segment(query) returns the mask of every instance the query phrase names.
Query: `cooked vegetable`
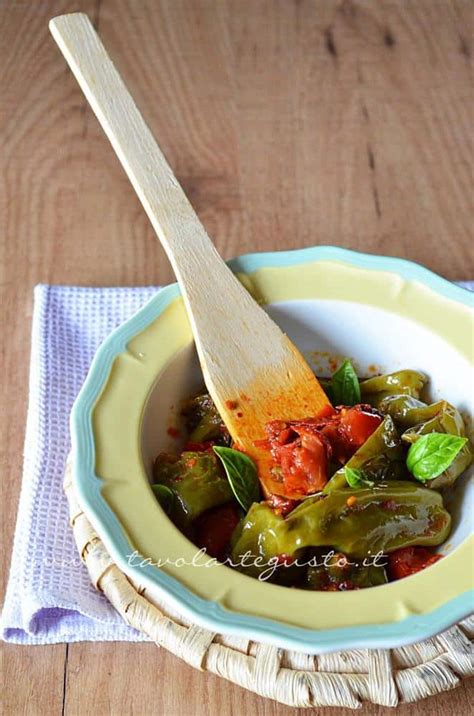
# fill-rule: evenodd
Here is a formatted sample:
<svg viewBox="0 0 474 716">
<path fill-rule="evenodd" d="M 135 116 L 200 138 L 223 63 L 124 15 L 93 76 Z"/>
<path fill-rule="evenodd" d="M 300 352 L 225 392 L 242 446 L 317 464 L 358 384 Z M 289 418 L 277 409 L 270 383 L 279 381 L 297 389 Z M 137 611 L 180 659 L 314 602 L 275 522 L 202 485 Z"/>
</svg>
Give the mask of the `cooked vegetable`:
<svg viewBox="0 0 474 716">
<path fill-rule="evenodd" d="M 380 425 L 382 422 L 382 416 L 368 405 L 355 405 L 348 409 L 343 407 L 339 409 L 338 418 L 338 437 L 331 435 L 331 425 L 324 432 L 332 444 L 335 456 L 339 461 L 344 462 L 358 450 L 370 437 Z"/>
<path fill-rule="evenodd" d="M 418 422 L 414 418 L 416 410 L 427 408 L 427 404 L 417 399 L 405 394 L 395 394 L 387 396 L 380 401 L 378 407 L 381 413 L 391 416 L 398 427 L 405 428 L 412 426 Z"/>
<path fill-rule="evenodd" d="M 426 425 L 422 432 L 443 432 L 464 436 L 464 422 L 458 410 L 448 402 L 444 400 L 428 405 L 409 396 L 399 395 L 393 395 L 384 399 L 379 406 L 382 412 L 390 415 L 399 427 L 409 431 L 414 428 L 418 433 L 421 425 Z"/>
<path fill-rule="evenodd" d="M 383 480 L 403 479 L 408 474 L 405 463 L 405 451 L 393 421 L 390 416 L 386 416 L 381 424 L 349 460 L 344 468 L 339 469 L 328 482 L 323 491 L 328 493 L 336 489 L 342 489 L 347 487 L 346 472 L 347 468 L 363 471 L 366 479 L 377 482 Z"/>
<path fill-rule="evenodd" d="M 273 474 L 275 479 L 282 483 L 281 494 L 290 499 L 297 499 L 322 489 L 327 480 L 328 470 L 328 444 L 326 438 L 321 434 L 320 425 L 325 425 L 326 421 L 321 422 L 316 419 L 310 419 L 299 421 L 273 421 L 268 423 L 265 428 L 269 439 L 258 443 L 261 447 L 270 451 L 274 461 Z"/>
<path fill-rule="evenodd" d="M 317 492 L 325 486 L 328 478 L 330 460 L 340 464 L 346 462 L 377 428 L 383 419 L 371 406 L 358 405 L 350 408 L 341 407 L 326 416 L 295 421 L 272 421 L 267 424 L 266 429 L 268 440 L 258 442 L 260 446 L 270 451 L 275 463 L 274 474 L 282 482 L 282 494 L 287 498 L 293 499 Z"/>
<path fill-rule="evenodd" d="M 171 514 L 175 501 L 175 495 L 172 490 L 164 485 L 158 484 L 153 484 L 152 489 L 158 500 L 161 506 L 166 513 L 167 514 Z"/>
<path fill-rule="evenodd" d="M 237 507 L 232 502 L 224 505 L 213 508 L 205 512 L 197 518 L 195 525 L 195 541 L 198 547 L 205 549 L 208 555 L 222 561 L 224 560 L 229 550 L 231 537 L 240 519 Z"/>
<path fill-rule="evenodd" d="M 422 435 L 419 435 L 417 440 L 410 446 L 407 457 L 407 464 L 408 468 L 415 478 L 423 482 L 434 479 L 450 467 L 463 447 L 468 443 L 467 438 L 443 433 L 437 433 L 434 432 Z"/>
<path fill-rule="evenodd" d="M 389 576 L 393 579 L 397 580 L 411 575 L 422 570 L 441 559 L 442 555 L 434 553 L 423 547 L 406 547 L 395 551 L 388 556 L 388 566 Z"/>
<path fill-rule="evenodd" d="M 364 487 L 372 487 L 376 484 L 367 478 L 366 474 L 363 470 L 352 468 L 346 466 L 344 470 L 346 481 L 348 485 L 354 489 L 358 489 Z"/>
<path fill-rule="evenodd" d="M 403 421 L 408 428 L 402 435 L 402 440 L 409 444 L 416 442 L 420 436 L 435 433 L 444 433 L 462 438 L 466 437 L 463 418 L 457 409 L 446 401 L 440 401 L 431 405 L 408 411 Z M 472 461 L 472 451 L 467 439 L 448 466 L 436 477 L 425 482 L 426 486 L 437 489 L 451 485 L 466 469 Z"/>
<path fill-rule="evenodd" d="M 252 574 L 261 572 L 271 559 L 283 554 L 290 558 L 298 557 L 305 547 L 331 546 L 347 555 L 363 558 L 380 552 L 385 553 L 410 545 L 439 545 L 445 540 L 449 532 L 451 519 L 449 513 L 444 509 L 442 499 L 439 493 L 410 483 L 393 481 L 370 489 L 333 491 L 327 496 L 314 496 L 304 501 L 285 518 L 276 515 L 266 503 L 254 504 L 241 524 L 235 537 L 232 553 L 233 562 L 237 563 L 248 551 L 254 558 L 261 557 L 264 565 L 240 566 L 244 570 L 249 569 Z"/>
<path fill-rule="evenodd" d="M 331 398 L 334 405 L 339 406 L 339 405 L 352 406 L 361 402 L 361 393 L 359 385 L 359 381 L 350 360 L 346 359 L 339 368 L 333 375 L 331 381 Z"/>
<path fill-rule="evenodd" d="M 263 502 L 256 465 L 250 457 L 231 446 L 231 439 L 210 396 L 204 393 L 187 402 L 183 410 L 190 435 L 180 456 L 160 455 L 155 462 L 153 491 L 172 521 L 197 545 L 222 562 L 230 556 L 232 565 L 249 575 L 281 584 L 313 590 L 338 591 L 371 587 L 410 575 L 436 562 L 441 556 L 426 548 L 442 545 L 450 533 L 451 519 L 438 488 L 449 487 L 472 462 L 472 454 L 460 412 L 444 399 L 430 405 L 419 399 L 427 378 L 419 371 L 405 370 L 360 381 L 348 359 L 323 386 L 332 402 L 321 415 L 295 420 L 273 420 L 265 425 L 266 439 L 256 441 L 254 446 L 269 452 L 273 492 Z"/>
<path fill-rule="evenodd" d="M 233 496 L 228 481 L 222 474 L 217 458 L 214 454 L 205 452 L 183 452 L 179 458 L 175 459 L 165 454 L 159 455 L 155 462 L 154 469 L 154 482 L 167 487 L 176 495 L 180 510 L 189 521 L 193 520 L 206 510 L 225 503 L 231 501 Z"/>
<path fill-rule="evenodd" d="M 403 370 L 394 373 L 378 376 L 365 380 L 360 383 L 360 387 L 362 400 L 369 403 L 373 406 L 378 408 L 383 400 L 391 395 L 397 395 L 404 394 L 412 397 L 418 399 L 427 379 L 423 374 L 417 371 L 407 370 Z"/>
<path fill-rule="evenodd" d="M 328 550 L 321 550 L 315 554 L 316 566 L 308 566 L 303 586 L 307 589 L 327 591 L 344 591 L 370 587 L 385 584 L 388 580 L 384 565 L 372 564 L 364 565 L 363 561 L 359 562 L 352 560 L 342 553 L 323 554 Z"/>
<path fill-rule="evenodd" d="M 188 401 L 183 407 L 182 412 L 186 419 L 186 425 L 189 432 L 189 442 L 194 443 L 204 443 L 208 441 L 218 441 L 222 444 L 228 444 L 230 441 L 230 436 L 216 407 L 209 394 L 202 394 Z"/>
<path fill-rule="evenodd" d="M 246 512 L 251 507 L 252 503 L 258 501 L 261 496 L 260 487 L 257 470 L 255 464 L 252 459 L 240 451 L 225 447 L 215 446 L 214 451 L 222 462 L 231 488 L 237 501 Z"/>
</svg>

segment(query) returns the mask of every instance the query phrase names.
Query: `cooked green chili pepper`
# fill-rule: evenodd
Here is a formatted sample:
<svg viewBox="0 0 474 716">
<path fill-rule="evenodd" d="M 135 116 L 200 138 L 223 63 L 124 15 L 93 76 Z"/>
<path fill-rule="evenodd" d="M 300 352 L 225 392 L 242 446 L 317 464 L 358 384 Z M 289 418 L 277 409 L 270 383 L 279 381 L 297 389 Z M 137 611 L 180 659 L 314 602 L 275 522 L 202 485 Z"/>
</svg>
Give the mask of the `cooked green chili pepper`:
<svg viewBox="0 0 474 716">
<path fill-rule="evenodd" d="M 362 402 L 367 402 L 374 407 L 378 408 L 380 404 L 387 396 L 405 394 L 419 400 L 421 391 L 427 381 L 426 376 L 417 371 L 409 370 L 403 370 L 394 373 L 378 376 L 365 380 L 360 383 Z"/>
<path fill-rule="evenodd" d="M 233 500 L 233 495 L 227 479 L 222 474 L 218 459 L 212 452 L 182 452 L 179 459 L 172 461 L 168 455 L 160 455 L 155 462 L 154 469 L 154 479 L 156 483 L 167 486 L 177 497 L 179 502 L 178 509 L 187 520 L 192 521 L 206 510 Z"/>
<path fill-rule="evenodd" d="M 440 401 L 429 406 L 408 411 L 405 420 L 405 425 L 410 417 L 411 425 L 403 434 L 401 439 L 408 444 L 414 443 L 422 435 L 433 433 L 444 433 L 465 437 L 465 428 L 463 419 L 458 410 L 446 401 Z M 424 483 L 428 488 L 439 489 L 451 485 L 466 469 L 472 461 L 472 451 L 468 441 L 461 449 L 451 464 L 442 474 L 431 480 Z"/>
<path fill-rule="evenodd" d="M 188 438 L 190 442 L 200 443 L 212 440 L 225 444 L 229 444 L 229 434 L 216 407 L 209 394 L 202 394 L 186 402 L 183 407 L 182 412 L 186 417 L 186 425 L 190 433 Z"/>
<path fill-rule="evenodd" d="M 323 493 L 329 493 L 336 489 L 349 488 L 345 476 L 345 467 L 363 471 L 367 479 L 377 481 L 381 480 L 402 479 L 408 476 L 405 461 L 406 451 L 403 446 L 391 416 L 386 416 L 384 420 L 369 438 L 356 452 L 343 467 L 334 474 L 323 489 Z"/>
<path fill-rule="evenodd" d="M 465 435 L 465 428 L 463 418 L 457 409 L 445 400 L 424 407 L 414 408 L 406 412 L 406 414 L 401 424 L 407 429 L 403 435 L 408 436 L 413 432 L 416 434 L 425 434 L 431 432 L 443 432 L 464 437 Z M 402 436 L 402 439 L 411 442 L 411 438 Z"/>
<path fill-rule="evenodd" d="M 391 416 L 397 426 L 406 427 L 413 425 L 413 411 L 426 408 L 427 404 L 408 395 L 404 394 L 394 394 L 385 397 L 379 404 L 378 408 L 383 414 Z"/>
<path fill-rule="evenodd" d="M 314 551 L 313 555 L 304 557 L 310 564 L 306 573 L 303 588 L 317 590 L 333 591 L 376 586 L 389 582 L 385 568 L 382 564 L 364 564 L 364 561 L 356 561 L 340 553 L 328 552 L 327 548 L 321 548 Z M 315 562 L 313 567 L 311 563 Z"/>
<path fill-rule="evenodd" d="M 391 415 L 397 425 L 406 430 L 432 420 L 435 427 L 432 431 L 445 432 L 461 436 L 465 435 L 465 428 L 463 418 L 457 409 L 448 402 L 444 400 L 428 405 L 409 396 L 399 395 L 386 397 L 379 405 L 381 412 Z"/>
<path fill-rule="evenodd" d="M 470 465 L 473 459 L 473 454 L 469 444 L 470 443 L 466 443 L 461 450 L 451 465 L 440 475 L 432 480 L 425 483 L 429 488 L 438 489 L 452 485 L 457 479 Z"/>
<path fill-rule="evenodd" d="M 285 518 L 279 517 L 266 503 L 257 503 L 253 505 L 237 530 L 232 551 L 232 561 L 241 569 L 255 575 L 268 567 L 268 560 L 283 555 L 289 558 L 298 557 L 306 547 L 331 546 L 347 555 L 363 558 L 413 545 L 437 545 L 443 542 L 449 534 L 451 519 L 449 513 L 444 509 L 441 494 L 408 482 L 391 481 L 372 489 L 352 490 L 336 490 L 325 496 L 318 495 L 305 500 Z M 260 557 L 264 564 L 248 566 L 250 559 L 240 561 L 247 552 L 254 558 Z"/>
</svg>

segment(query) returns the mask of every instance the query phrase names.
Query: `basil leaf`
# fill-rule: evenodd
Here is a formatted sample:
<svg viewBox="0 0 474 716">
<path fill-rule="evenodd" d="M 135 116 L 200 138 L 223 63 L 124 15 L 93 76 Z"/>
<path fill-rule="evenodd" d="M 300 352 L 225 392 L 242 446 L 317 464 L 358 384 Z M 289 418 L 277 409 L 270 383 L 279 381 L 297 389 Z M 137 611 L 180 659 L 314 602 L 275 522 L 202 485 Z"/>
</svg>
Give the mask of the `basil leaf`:
<svg viewBox="0 0 474 716">
<path fill-rule="evenodd" d="M 355 489 L 366 487 L 373 487 L 375 483 L 365 477 L 364 470 L 347 467 L 345 467 L 344 471 L 346 480 L 349 486 Z"/>
<path fill-rule="evenodd" d="M 248 511 L 253 503 L 259 501 L 260 497 L 260 487 L 257 470 L 255 464 L 252 459 L 240 451 L 225 447 L 219 446 L 214 446 L 214 451 L 221 461 L 223 465 L 231 488 L 234 494 L 236 499 L 245 511 Z"/>
<path fill-rule="evenodd" d="M 361 392 L 358 378 L 354 369 L 349 359 L 346 359 L 339 368 L 333 375 L 331 381 L 331 392 L 334 406 L 341 405 L 346 405 L 351 406 L 361 402 Z"/>
<path fill-rule="evenodd" d="M 152 484 L 151 487 L 161 506 L 167 515 L 171 513 L 174 503 L 175 499 L 175 495 L 173 491 L 165 485 L 159 484 Z"/>
<path fill-rule="evenodd" d="M 460 451 L 467 442 L 467 438 L 444 433 L 439 433 L 433 432 L 421 436 L 409 447 L 407 458 L 407 465 L 408 469 L 417 480 L 424 481 L 430 480 L 438 476 L 442 473 L 449 467 Z"/>
</svg>

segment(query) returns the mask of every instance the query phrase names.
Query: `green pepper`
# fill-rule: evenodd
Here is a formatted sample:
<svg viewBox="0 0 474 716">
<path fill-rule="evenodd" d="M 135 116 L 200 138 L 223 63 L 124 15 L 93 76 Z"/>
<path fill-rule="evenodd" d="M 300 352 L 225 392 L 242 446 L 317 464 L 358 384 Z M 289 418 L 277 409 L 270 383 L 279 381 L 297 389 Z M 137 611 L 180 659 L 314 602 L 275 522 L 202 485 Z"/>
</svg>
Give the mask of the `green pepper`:
<svg viewBox="0 0 474 716">
<path fill-rule="evenodd" d="M 222 475 L 220 464 L 214 453 L 184 451 L 178 459 L 174 459 L 170 455 L 160 454 L 154 464 L 154 482 L 167 486 L 177 497 L 177 512 L 174 516 L 181 522 L 183 518 L 188 522 L 192 521 L 206 510 L 233 500 L 233 495 L 227 479 Z"/>
<path fill-rule="evenodd" d="M 384 397 L 379 404 L 378 409 L 381 413 L 391 416 L 397 426 L 408 427 L 414 424 L 413 419 L 414 411 L 428 407 L 427 404 L 408 395 L 404 394 L 395 394 Z"/>
<path fill-rule="evenodd" d="M 407 410 L 400 423 L 406 430 L 405 435 L 413 429 L 416 433 L 424 434 L 435 431 L 447 433 L 460 436 L 465 436 L 465 428 L 463 418 L 457 409 L 447 401 L 443 400 L 426 406 Z M 422 426 L 424 426 L 422 432 L 420 432 Z"/>
<path fill-rule="evenodd" d="M 412 444 L 422 435 L 434 432 L 456 435 L 461 437 L 465 437 L 465 426 L 462 416 L 456 408 L 446 401 L 441 401 L 425 407 L 408 411 L 405 421 L 406 426 L 410 417 L 410 426 L 402 435 L 402 440 L 407 443 Z M 424 483 L 428 488 L 439 489 L 452 485 L 459 476 L 465 471 L 472 461 L 472 451 L 468 441 L 462 448 L 448 468 L 442 474 L 431 480 Z"/>
<path fill-rule="evenodd" d="M 336 490 L 325 496 L 319 495 L 306 499 L 285 518 L 278 515 L 265 503 L 254 503 L 239 527 L 232 551 L 232 562 L 240 569 L 255 575 L 268 568 L 269 561 L 283 555 L 287 558 L 298 558 L 306 547 L 330 546 L 347 555 L 363 558 L 413 545 L 437 545 L 442 543 L 449 534 L 451 519 L 449 513 L 444 509 L 441 494 L 406 481 L 392 481 L 371 489 L 349 490 Z M 255 558 L 260 558 L 261 564 L 255 564 Z M 247 552 L 250 556 L 242 559 Z"/>
<path fill-rule="evenodd" d="M 356 561 L 341 553 L 328 552 L 328 549 L 321 549 L 314 552 L 312 556 L 305 559 L 311 563 L 308 567 L 303 587 L 307 589 L 331 591 L 365 588 L 387 583 L 388 579 L 384 565 L 380 564 L 364 564 L 364 561 Z"/>
<path fill-rule="evenodd" d="M 374 407 L 378 408 L 380 404 L 387 396 L 404 394 L 412 397 L 418 399 L 423 388 L 427 380 L 426 376 L 417 371 L 409 370 L 404 370 L 379 376 L 365 380 L 360 383 L 362 402 L 367 402 Z"/>
<path fill-rule="evenodd" d="M 363 562 L 356 562 L 347 570 L 343 568 L 330 567 L 328 571 L 333 582 L 345 584 L 348 583 L 357 588 L 366 588 L 387 583 L 388 579 L 384 566 L 371 564 L 364 566 Z"/>
<path fill-rule="evenodd" d="M 345 467 L 362 470 L 368 479 L 377 481 L 384 480 L 402 479 L 408 476 L 405 461 L 406 451 L 403 446 L 391 416 L 386 416 L 383 421 L 366 441 L 349 460 L 344 467 L 340 468 L 330 479 L 322 491 L 327 494 L 336 489 L 349 488 L 345 476 Z"/>
<path fill-rule="evenodd" d="M 189 432 L 189 441 L 195 443 L 200 443 L 213 440 L 225 444 L 230 443 L 229 434 L 217 409 L 209 394 L 202 394 L 186 402 L 183 407 L 182 413 L 186 418 L 186 426 Z"/>
<path fill-rule="evenodd" d="M 444 400 L 428 405 L 409 396 L 401 395 L 387 396 L 381 403 L 379 407 L 382 413 L 391 415 L 396 424 L 405 429 L 412 428 L 428 421 L 435 420 L 437 425 L 436 431 L 449 433 L 461 436 L 465 436 L 465 428 L 463 418 L 457 409 L 448 402 Z"/>
</svg>

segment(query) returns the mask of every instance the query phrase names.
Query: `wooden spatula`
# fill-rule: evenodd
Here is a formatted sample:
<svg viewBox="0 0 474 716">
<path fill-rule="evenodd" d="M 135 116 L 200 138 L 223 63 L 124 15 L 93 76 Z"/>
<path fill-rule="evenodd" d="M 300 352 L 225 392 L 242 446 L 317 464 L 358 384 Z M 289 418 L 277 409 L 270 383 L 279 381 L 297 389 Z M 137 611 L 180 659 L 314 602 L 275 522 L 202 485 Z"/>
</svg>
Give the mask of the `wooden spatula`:
<svg viewBox="0 0 474 716">
<path fill-rule="evenodd" d="M 168 164 L 86 15 L 76 13 L 55 18 L 50 21 L 50 30 L 127 173 L 170 260 L 181 288 L 195 340 L 206 385 L 236 444 L 257 462 L 264 490 L 268 493 L 285 494 L 284 485 L 274 479 L 270 471 L 268 454 L 255 447 L 254 441 L 265 437 L 264 424 L 273 419 L 299 419 L 319 414 L 329 402 L 318 381 L 297 349 L 249 294 L 220 257 Z"/>
</svg>

